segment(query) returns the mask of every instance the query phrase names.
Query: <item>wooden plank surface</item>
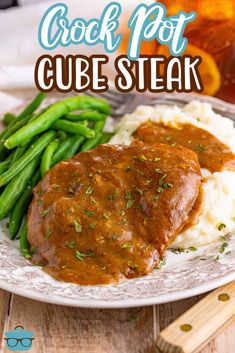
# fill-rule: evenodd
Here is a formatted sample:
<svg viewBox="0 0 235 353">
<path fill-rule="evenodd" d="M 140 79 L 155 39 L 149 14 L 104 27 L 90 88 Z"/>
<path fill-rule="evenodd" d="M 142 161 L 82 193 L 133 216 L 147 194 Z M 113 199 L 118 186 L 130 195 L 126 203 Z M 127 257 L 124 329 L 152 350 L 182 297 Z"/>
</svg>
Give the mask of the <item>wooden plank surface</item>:
<svg viewBox="0 0 235 353">
<path fill-rule="evenodd" d="M 28 330 L 32 330 L 35 334 L 35 340 L 31 352 L 36 353 L 129 353 L 157 353 L 155 346 L 155 341 L 158 333 L 198 301 L 202 297 L 195 297 L 185 300 L 162 305 L 142 308 L 114 310 L 102 310 L 82 309 L 52 305 L 31 300 L 18 296 L 10 294 L 4 291 L 0 290 L 0 332 L 2 344 L 1 353 L 11 352 L 4 348 L 5 343 L 3 339 L 4 333 L 18 325 L 24 326 Z M 205 347 L 198 353 L 235 353 L 235 320 L 234 320 L 225 328 Z"/>
</svg>

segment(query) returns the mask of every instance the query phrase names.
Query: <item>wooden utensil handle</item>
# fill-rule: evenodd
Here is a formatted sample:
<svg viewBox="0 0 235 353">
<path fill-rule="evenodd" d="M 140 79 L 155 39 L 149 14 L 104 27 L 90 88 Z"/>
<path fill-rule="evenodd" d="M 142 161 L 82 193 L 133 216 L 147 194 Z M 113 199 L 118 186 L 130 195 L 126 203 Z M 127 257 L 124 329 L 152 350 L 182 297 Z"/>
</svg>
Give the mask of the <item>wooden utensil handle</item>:
<svg viewBox="0 0 235 353">
<path fill-rule="evenodd" d="M 191 353 L 195 352 L 207 342 L 211 336 L 212 336 L 230 319 L 235 315 L 235 281 L 223 286 L 212 292 L 195 305 L 160 333 L 157 339 L 157 346 L 161 353 Z"/>
</svg>

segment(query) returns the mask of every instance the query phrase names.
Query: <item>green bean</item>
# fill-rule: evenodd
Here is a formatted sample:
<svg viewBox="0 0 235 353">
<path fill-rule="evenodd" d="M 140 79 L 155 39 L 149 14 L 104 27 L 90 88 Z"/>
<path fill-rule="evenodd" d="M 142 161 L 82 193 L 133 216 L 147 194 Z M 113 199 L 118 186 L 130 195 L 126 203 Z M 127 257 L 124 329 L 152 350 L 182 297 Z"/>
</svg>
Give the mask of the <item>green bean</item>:
<svg viewBox="0 0 235 353">
<path fill-rule="evenodd" d="M 82 146 L 80 150 L 82 152 L 88 151 L 94 148 L 98 145 L 99 145 L 103 135 L 101 134 L 103 133 L 98 132 L 93 139 L 87 140 Z"/>
<path fill-rule="evenodd" d="M 5 146 L 4 148 L 4 143 L 7 139 L 9 137 L 26 124 L 28 123 L 29 117 L 26 117 L 19 121 L 13 122 L 8 125 L 0 134 L 0 153 L 2 158 L 6 157 L 5 156 L 4 154 Z"/>
<path fill-rule="evenodd" d="M 87 138 L 92 138 L 95 136 L 95 132 L 91 129 L 80 124 L 72 122 L 62 119 L 60 119 L 51 126 L 52 129 L 65 131 L 70 133 L 79 135 L 83 136 Z"/>
<path fill-rule="evenodd" d="M 102 131 L 103 129 L 105 124 L 105 120 L 101 120 L 101 121 L 96 122 L 93 127 L 93 129 L 95 132 L 95 137 L 91 139 L 86 141 L 81 148 L 80 151 L 84 152 L 96 147 L 101 139 L 103 134 L 102 135 Z"/>
<path fill-rule="evenodd" d="M 70 135 L 60 142 L 60 143 L 52 158 L 52 166 L 64 159 L 64 155 L 66 155 L 68 150 L 70 150 L 76 141 L 77 136 L 75 135 Z M 88 126 L 88 122 L 86 121 L 82 121 L 80 124 L 84 126 Z"/>
<path fill-rule="evenodd" d="M 64 117 L 65 119 L 73 121 L 82 121 L 84 120 L 97 121 L 105 119 L 106 115 L 98 112 L 96 111 L 87 111 L 76 115 L 77 114 L 66 114 Z"/>
<path fill-rule="evenodd" d="M 51 161 L 52 166 L 54 165 L 63 159 L 63 157 L 67 151 L 67 150 L 71 148 L 72 144 L 74 143 L 74 139 L 76 135 L 72 136 L 69 136 L 61 142 L 57 149 L 52 158 L 52 163 Z"/>
<path fill-rule="evenodd" d="M 70 149 L 66 150 L 68 151 L 66 152 L 61 160 L 65 160 L 70 158 L 72 157 L 78 152 L 79 148 L 85 140 L 85 138 L 80 136 L 75 135 L 74 138 L 74 140 L 72 144 L 71 145 Z"/>
<path fill-rule="evenodd" d="M 104 132 L 102 137 L 99 143 L 102 144 L 104 144 L 110 141 L 111 137 L 115 134 L 112 133 Z"/>
<path fill-rule="evenodd" d="M 87 109 L 92 108 L 107 114 L 110 112 L 110 106 L 104 101 L 100 99 L 93 98 L 85 96 L 77 96 L 65 99 L 62 101 L 56 103 L 47 109 L 48 110 L 35 120 L 31 122 L 22 128 L 7 139 L 4 145 L 9 149 L 13 148 L 25 142 L 30 138 L 39 134 L 49 129 L 59 118 L 68 113 L 75 110 L 82 109 Z"/>
<path fill-rule="evenodd" d="M 52 157 L 59 144 L 59 142 L 56 138 L 56 140 L 52 141 L 45 150 L 42 157 L 40 166 L 41 176 L 42 178 L 46 172 L 50 169 L 51 165 Z"/>
<path fill-rule="evenodd" d="M 56 137 L 57 135 L 57 139 L 60 141 L 64 140 L 67 136 L 67 134 L 63 131 L 58 131 Z"/>
<path fill-rule="evenodd" d="M 39 158 L 36 158 L 33 160 L 19 173 L 13 179 L 5 188 L 2 193 L 0 197 L 0 219 L 2 219 L 6 217 L 12 209 L 14 206 L 17 200 L 22 194 L 26 188 L 39 163 Z"/>
<path fill-rule="evenodd" d="M 20 234 L 20 250 L 22 254 L 25 258 L 30 259 L 31 257 L 29 250 L 29 245 L 30 247 L 27 237 L 27 225 L 26 220 L 25 220 L 22 228 Z"/>
<path fill-rule="evenodd" d="M 10 215 L 9 226 L 10 239 L 14 239 L 18 232 L 22 223 L 23 218 L 27 211 L 29 205 L 33 197 L 32 190 L 36 184 L 37 184 L 40 179 L 40 173 L 38 170 L 34 175 L 31 182 L 30 181 L 28 186 L 19 198 L 13 208 Z"/>
<path fill-rule="evenodd" d="M 11 161 L 11 165 L 13 165 L 15 162 L 16 161 L 22 156 L 27 148 L 27 146 L 20 146 L 16 148 L 12 154 L 13 154 L 13 157 Z"/>
<path fill-rule="evenodd" d="M 13 157 L 13 154 L 15 153 L 11 153 L 4 161 L 0 162 L 0 175 L 8 169 L 12 161 Z"/>
<path fill-rule="evenodd" d="M 32 115 L 31 116 L 30 121 L 29 119 L 29 123 L 35 120 L 47 111 L 50 106 L 50 105 L 45 107 L 41 109 L 40 110 L 40 111 Z"/>
<path fill-rule="evenodd" d="M 11 163 L 11 160 L 6 160 L 0 163 L 0 175 L 6 171 Z"/>
<path fill-rule="evenodd" d="M 80 146 L 84 140 L 84 138 L 80 136 L 74 135 L 67 137 L 66 139 L 61 142 L 58 148 L 54 154 L 52 158 L 51 166 L 52 164 L 52 166 L 61 161 L 62 160 L 67 159 L 73 156 L 78 150 Z M 71 154 L 72 152 L 72 156 Z"/>
<path fill-rule="evenodd" d="M 17 120 L 21 120 L 23 118 L 27 116 L 32 115 L 33 112 L 39 107 L 41 103 L 44 99 L 46 95 L 44 94 L 46 93 L 39 92 L 29 105 L 27 105 L 25 109 L 16 117 Z"/>
<path fill-rule="evenodd" d="M 16 117 L 14 114 L 10 113 L 5 113 L 3 118 L 3 122 L 5 126 L 7 126 L 14 121 L 15 121 Z"/>
<path fill-rule="evenodd" d="M 37 139 L 28 149 L 23 155 L 23 156 L 16 161 L 15 162 L 8 170 L 1 175 L 0 176 L 0 186 L 2 186 L 6 184 L 10 181 L 22 170 L 26 167 L 28 163 L 29 163 L 38 156 L 39 156 L 49 143 L 54 139 L 56 134 L 55 131 L 48 131 Z"/>
</svg>

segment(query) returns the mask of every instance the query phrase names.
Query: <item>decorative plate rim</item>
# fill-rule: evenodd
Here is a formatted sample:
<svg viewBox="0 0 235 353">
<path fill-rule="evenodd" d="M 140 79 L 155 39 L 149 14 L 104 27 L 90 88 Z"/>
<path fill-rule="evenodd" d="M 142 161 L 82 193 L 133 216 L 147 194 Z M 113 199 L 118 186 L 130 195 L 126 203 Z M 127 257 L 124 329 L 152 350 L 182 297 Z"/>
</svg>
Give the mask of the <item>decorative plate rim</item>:
<svg viewBox="0 0 235 353">
<path fill-rule="evenodd" d="M 10 284 L 6 284 L 2 281 L 0 281 L 0 288 L 9 292 L 29 299 L 36 300 L 42 302 L 51 304 L 75 307 L 93 309 L 117 309 L 130 308 L 163 304 L 171 302 L 177 301 L 206 293 L 217 288 L 235 280 L 235 269 L 234 271 L 223 277 L 215 281 L 213 280 L 209 281 L 207 285 L 203 284 L 197 287 L 191 289 L 185 290 L 178 292 L 161 295 L 157 297 L 152 297 L 144 299 L 128 299 L 110 302 L 104 301 L 97 301 L 93 300 L 92 302 L 79 301 L 79 299 L 70 299 L 54 296 L 47 296 L 33 290 L 29 290 L 22 289 L 17 286 L 13 286 Z"/>
</svg>

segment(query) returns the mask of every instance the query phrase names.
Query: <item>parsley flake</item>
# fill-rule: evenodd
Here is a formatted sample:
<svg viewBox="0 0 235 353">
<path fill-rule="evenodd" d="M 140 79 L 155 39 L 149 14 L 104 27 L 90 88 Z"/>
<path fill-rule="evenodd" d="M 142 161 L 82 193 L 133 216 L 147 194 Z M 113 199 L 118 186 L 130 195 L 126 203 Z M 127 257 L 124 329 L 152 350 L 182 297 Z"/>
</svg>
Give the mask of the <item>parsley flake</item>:
<svg viewBox="0 0 235 353">
<path fill-rule="evenodd" d="M 90 217 L 94 216 L 95 214 L 96 213 L 88 210 L 84 210 L 83 213 Z"/>
<path fill-rule="evenodd" d="M 225 228 L 226 228 L 226 225 L 224 223 L 220 223 L 218 227 L 219 232 L 220 231 Z"/>
<path fill-rule="evenodd" d="M 74 219 L 73 221 L 76 233 L 77 232 L 78 233 L 82 232 L 82 226 Z"/>
<path fill-rule="evenodd" d="M 129 249 L 133 246 L 129 243 L 124 243 L 120 246 L 123 248 Z"/>
<path fill-rule="evenodd" d="M 91 186 L 89 186 L 86 191 L 86 195 L 88 195 L 92 194 L 93 190 Z"/>
</svg>

